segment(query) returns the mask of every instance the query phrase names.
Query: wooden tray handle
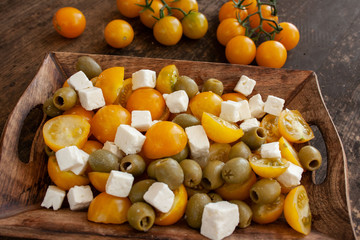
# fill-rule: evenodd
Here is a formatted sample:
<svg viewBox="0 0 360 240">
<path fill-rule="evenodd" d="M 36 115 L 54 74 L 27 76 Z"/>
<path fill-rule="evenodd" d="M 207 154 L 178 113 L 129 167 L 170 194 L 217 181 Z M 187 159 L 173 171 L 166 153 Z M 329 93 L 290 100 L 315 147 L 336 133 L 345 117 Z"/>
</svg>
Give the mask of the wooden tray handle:
<svg viewBox="0 0 360 240">
<path fill-rule="evenodd" d="M 319 184 L 315 184 L 315 176 L 316 172 L 304 174 L 303 182 L 306 186 L 307 191 L 311 192 L 310 196 L 310 205 L 313 219 L 316 219 L 313 224 L 314 228 L 321 232 L 326 233 L 337 238 L 350 239 L 354 237 L 350 213 L 350 203 L 348 193 L 348 186 L 347 165 L 345 153 L 339 136 L 322 98 L 316 74 L 312 73 L 304 82 L 302 88 L 298 89 L 296 94 L 289 104 L 289 108 L 294 109 L 299 109 L 310 125 L 315 125 L 319 128 L 325 142 L 327 154 L 327 175 L 323 183 Z M 301 110 L 298 106 L 302 106 Z"/>
<path fill-rule="evenodd" d="M 18 149 L 19 139 L 24 122 L 30 111 L 36 106 L 44 102 L 60 84 L 59 79 L 63 80 L 64 76 L 58 66 L 55 62 L 52 54 L 48 54 L 45 58 L 38 72 L 24 93 L 19 100 L 9 117 L 6 123 L 1 137 L 0 148 L 0 219 L 31 208 L 35 208 L 34 204 L 39 203 L 42 199 L 45 191 L 44 184 L 46 184 L 46 164 L 41 131 L 41 126 L 37 132 L 32 143 L 29 162 L 25 163 L 19 160 Z"/>
</svg>

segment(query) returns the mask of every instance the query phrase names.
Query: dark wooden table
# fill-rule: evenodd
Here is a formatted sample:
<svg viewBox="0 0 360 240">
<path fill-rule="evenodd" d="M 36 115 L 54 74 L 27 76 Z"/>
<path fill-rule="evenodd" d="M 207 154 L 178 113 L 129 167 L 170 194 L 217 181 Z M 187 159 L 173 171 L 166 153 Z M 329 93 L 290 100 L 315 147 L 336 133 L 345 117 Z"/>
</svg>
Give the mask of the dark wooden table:
<svg viewBox="0 0 360 240">
<path fill-rule="evenodd" d="M 209 21 L 209 31 L 202 40 L 191 40 L 184 37 L 175 47 L 164 47 L 155 41 L 151 30 L 142 25 L 138 19 L 127 19 L 134 29 L 135 33 L 135 38 L 132 44 L 124 49 L 115 49 L 106 44 L 103 35 L 104 28 L 108 22 L 114 19 L 123 18 L 116 8 L 116 1 L 103 1 L 89 0 L 67 1 L 63 0 L 55 1 L 36 0 L 32 1 L 8 0 L 1 0 L 0 5 L 0 58 L 2 62 L 0 69 L 0 130 L 2 131 L 7 118 L 18 100 L 36 73 L 46 53 L 53 51 L 61 51 L 104 54 L 181 59 L 200 61 L 221 62 L 226 62 L 224 47 L 219 44 L 216 39 L 216 30 L 218 23 L 217 15 L 220 7 L 226 0 L 199 0 L 199 8 L 207 17 Z M 295 69 L 312 70 L 317 73 L 321 89 L 325 102 L 339 133 L 343 143 L 348 161 L 350 198 L 355 233 L 360 237 L 360 186 L 359 182 L 360 132 L 360 76 L 359 60 L 360 52 L 360 0 L 331 1 L 325 0 L 284 0 L 278 2 L 279 17 L 281 21 L 293 22 L 299 28 L 301 35 L 300 42 L 296 49 L 289 52 L 287 61 L 284 68 Z M 53 30 L 51 19 L 56 10 L 65 6 L 72 6 L 81 10 L 86 15 L 87 23 L 85 32 L 78 39 L 65 39 Z"/>
</svg>

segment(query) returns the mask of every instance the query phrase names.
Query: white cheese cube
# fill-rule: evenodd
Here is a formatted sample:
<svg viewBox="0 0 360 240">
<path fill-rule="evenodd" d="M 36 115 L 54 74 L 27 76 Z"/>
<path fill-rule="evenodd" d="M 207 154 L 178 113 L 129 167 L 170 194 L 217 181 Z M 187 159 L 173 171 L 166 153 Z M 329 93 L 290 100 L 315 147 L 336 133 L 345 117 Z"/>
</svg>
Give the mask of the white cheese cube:
<svg viewBox="0 0 360 240">
<path fill-rule="evenodd" d="M 224 238 L 232 234 L 239 222 L 239 211 L 237 205 L 226 201 L 221 201 L 213 203 L 209 203 L 205 205 L 202 217 L 200 233 L 206 237 L 213 240 L 219 240 Z"/>
<path fill-rule="evenodd" d="M 178 90 L 180 91 L 171 92 L 173 93 L 167 95 L 164 97 L 166 104 L 169 109 L 170 112 L 173 113 L 179 113 L 184 112 L 187 110 L 189 102 L 189 98 L 187 94 L 184 90 Z"/>
<path fill-rule="evenodd" d="M 279 116 L 284 106 L 285 100 L 271 95 L 269 95 L 264 105 L 264 111 L 272 115 Z"/>
<path fill-rule="evenodd" d="M 126 197 L 129 195 L 134 179 L 133 175 L 129 173 L 120 171 L 112 170 L 106 183 L 106 193 L 117 197 Z"/>
<path fill-rule="evenodd" d="M 261 126 L 260 125 L 260 122 L 255 118 L 245 119 L 240 125 L 240 128 L 242 128 L 244 132 L 248 131 L 252 128 Z"/>
<path fill-rule="evenodd" d="M 227 101 L 223 101 L 221 104 L 221 109 L 220 118 L 221 118 L 227 121 L 234 122 L 238 122 L 240 119 L 240 108 L 239 110 L 240 105 L 239 103 L 234 101 L 229 100 Z"/>
<path fill-rule="evenodd" d="M 152 119 L 150 111 L 146 110 L 133 110 L 131 113 L 131 126 L 135 128 L 140 131 L 147 131 L 150 127 L 152 124 Z"/>
<path fill-rule="evenodd" d="M 302 177 L 303 169 L 300 167 L 294 164 L 289 161 L 289 166 L 284 173 L 277 177 L 277 181 L 283 185 L 284 187 L 289 188 L 295 187 L 299 185 L 300 185 L 300 181 Z"/>
<path fill-rule="evenodd" d="M 64 190 L 61 189 L 56 186 L 52 185 L 49 185 L 47 189 L 43 202 L 42 201 L 41 206 L 49 209 L 51 207 L 54 209 L 52 210 L 56 210 L 60 209 L 66 194 Z"/>
<path fill-rule="evenodd" d="M 143 69 L 142 70 L 132 73 L 132 90 L 137 90 L 135 89 L 146 87 L 155 88 L 156 84 L 156 72 L 151 70 Z"/>
<path fill-rule="evenodd" d="M 239 121 L 246 120 L 244 119 L 249 119 L 251 118 L 251 114 L 248 101 L 247 100 L 243 100 L 238 102 L 239 106 Z"/>
<path fill-rule="evenodd" d="M 114 142 L 126 155 L 133 154 L 140 152 L 146 138 L 143 134 L 136 129 L 128 125 L 122 124 L 120 124 L 120 125 L 117 129 Z"/>
<path fill-rule="evenodd" d="M 256 84 L 256 81 L 244 75 L 242 75 L 240 79 L 236 85 L 234 89 L 235 92 L 237 92 L 241 93 L 246 96 L 250 95 L 252 92 Z"/>
<path fill-rule="evenodd" d="M 61 171 L 68 171 L 72 169 L 80 167 L 84 165 L 84 161 L 79 149 L 75 146 L 71 146 L 60 149 L 55 154 L 59 167 Z"/>
<path fill-rule="evenodd" d="M 85 185 L 87 186 L 75 186 L 71 188 L 70 189 L 67 195 L 67 197 L 69 204 L 71 210 L 81 210 L 87 208 L 90 204 L 93 199 L 93 194 L 89 185 Z"/>
<path fill-rule="evenodd" d="M 105 100 L 101 89 L 96 87 L 92 87 L 92 88 L 83 89 L 78 91 L 79 99 L 82 107 L 89 111 L 100 108 L 104 106 L 105 106 Z"/>
<path fill-rule="evenodd" d="M 262 158 L 281 158 L 281 152 L 279 146 L 279 142 L 272 142 L 270 143 L 262 144 L 260 149 L 260 153 Z"/>
<path fill-rule="evenodd" d="M 204 129 L 202 125 L 195 125 L 197 126 L 193 126 L 185 128 L 185 131 L 187 135 L 192 159 L 196 160 L 200 165 L 201 167 L 205 167 L 206 161 L 209 155 L 209 151 L 210 145 L 209 140 Z"/>
<path fill-rule="evenodd" d="M 125 155 L 114 142 L 106 141 L 104 144 L 103 149 L 108 151 L 114 154 L 115 155 L 121 160 L 124 156 Z"/>
<path fill-rule="evenodd" d="M 174 193 L 171 191 L 167 184 L 166 184 L 162 182 L 154 182 L 145 193 L 143 197 L 145 201 L 161 212 L 166 213 L 170 211 L 174 201 L 175 197 Z"/>
<path fill-rule="evenodd" d="M 77 91 L 88 88 L 92 88 L 93 86 L 92 82 L 88 79 L 84 72 L 80 71 L 70 76 L 70 77 L 67 81 L 70 87 L 76 90 Z"/>
<path fill-rule="evenodd" d="M 249 105 L 251 113 L 251 116 L 254 118 L 260 118 L 264 116 L 265 114 L 264 109 L 264 105 L 265 105 L 260 94 L 257 94 L 253 96 L 249 99 Z"/>
<path fill-rule="evenodd" d="M 89 154 L 88 154 L 84 151 L 80 149 L 78 150 L 79 152 L 80 158 L 81 158 L 83 162 L 82 165 L 75 167 L 71 168 L 70 170 L 77 175 L 81 175 L 84 174 L 85 170 L 87 169 L 88 165 Z"/>
</svg>

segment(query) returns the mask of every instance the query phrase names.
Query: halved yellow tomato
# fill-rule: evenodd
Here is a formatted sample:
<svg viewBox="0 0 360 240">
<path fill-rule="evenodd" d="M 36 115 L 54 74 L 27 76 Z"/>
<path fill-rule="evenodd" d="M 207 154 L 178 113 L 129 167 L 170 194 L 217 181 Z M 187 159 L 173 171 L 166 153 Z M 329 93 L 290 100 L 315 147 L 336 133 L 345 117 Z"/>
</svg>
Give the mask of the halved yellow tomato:
<svg viewBox="0 0 360 240">
<path fill-rule="evenodd" d="M 132 93 L 132 78 L 127 78 L 129 79 L 124 80 L 123 85 L 120 90 L 118 95 L 115 101 L 114 100 L 114 104 L 118 104 L 125 108 L 128 99 Z"/>
<path fill-rule="evenodd" d="M 299 143 L 303 143 L 308 141 L 314 138 L 314 134 L 311 128 L 302 116 L 300 112 L 296 110 L 290 110 L 286 109 L 281 112 L 278 122 L 279 130 L 280 134 L 286 138 L 289 142 Z"/>
<path fill-rule="evenodd" d="M 156 84 L 156 88 L 159 92 L 163 94 L 166 93 L 168 94 L 174 91 L 174 86 L 179 76 L 179 73 L 177 67 L 174 65 L 169 65 L 162 68 L 157 78 Z"/>
<path fill-rule="evenodd" d="M 241 94 L 242 93 L 233 92 L 231 93 L 226 93 L 221 96 L 221 98 L 225 101 L 229 100 L 237 102 L 240 101 L 244 100 L 248 100 L 245 95 Z"/>
<path fill-rule="evenodd" d="M 94 116 L 94 112 L 92 111 L 88 111 L 85 109 L 80 105 L 75 105 L 75 106 L 67 110 L 62 114 L 65 115 L 79 115 L 85 117 L 89 122 L 90 123 L 93 116 Z"/>
<path fill-rule="evenodd" d="M 127 221 L 127 212 L 131 205 L 131 201 L 127 198 L 116 197 L 103 192 L 94 198 L 89 207 L 87 216 L 89 221 L 101 223 L 121 224 Z"/>
<path fill-rule="evenodd" d="M 265 130 L 267 136 L 266 138 L 266 142 L 273 142 L 278 141 L 281 136 L 278 126 L 278 117 L 270 114 L 267 114 L 262 120 L 260 124 L 260 127 L 263 127 Z"/>
<path fill-rule="evenodd" d="M 105 192 L 106 188 L 106 184 L 109 177 L 110 173 L 102 172 L 89 172 L 88 175 L 89 179 L 91 183 L 95 188 L 96 189 L 101 192 Z"/>
<path fill-rule="evenodd" d="M 123 85 L 124 79 L 124 67 L 113 67 L 105 70 L 98 76 L 96 82 L 95 86 L 101 88 L 103 93 L 106 104 L 113 104 L 117 98 L 120 91 Z"/>
<path fill-rule="evenodd" d="M 284 208 L 284 215 L 287 222 L 293 229 L 297 231 L 306 235 L 310 233 L 311 229 L 311 222 L 312 216 L 310 210 L 309 203 L 309 199 L 306 191 L 303 185 L 300 185 L 289 192 L 285 199 Z"/>
<path fill-rule="evenodd" d="M 156 225 L 161 225 L 165 226 L 167 225 L 171 225 L 175 223 L 181 219 L 185 212 L 188 199 L 187 198 L 187 193 L 186 189 L 182 183 L 179 188 L 174 191 L 175 197 L 174 202 L 170 211 L 166 213 L 162 213 L 158 211 L 156 211 L 156 215 L 155 222 Z"/>
<path fill-rule="evenodd" d="M 88 121 L 84 117 L 77 115 L 60 115 L 49 120 L 44 124 L 43 129 L 43 134 L 44 140 L 46 145 L 55 152 L 62 148 L 69 146 L 76 146 L 81 149 L 87 140 L 90 130 L 90 125 Z"/>
<path fill-rule="evenodd" d="M 99 149 L 102 149 L 103 148 L 103 144 L 95 140 L 88 140 L 84 145 L 82 148 L 82 150 L 89 154 L 90 154 L 95 151 Z"/>
<path fill-rule="evenodd" d="M 257 223 L 262 224 L 266 224 L 271 223 L 277 220 L 281 215 L 284 209 L 284 201 L 285 197 L 281 194 L 275 201 L 270 203 L 264 204 L 252 204 L 251 207 L 253 213 L 253 217 L 252 220 Z"/>
<path fill-rule="evenodd" d="M 289 165 L 289 163 L 283 158 L 261 158 L 261 156 L 257 154 L 251 154 L 249 157 L 249 161 L 250 165 L 255 173 L 260 176 L 266 178 L 275 178 L 279 176 L 283 173 L 285 172 Z"/>
<path fill-rule="evenodd" d="M 212 140 L 218 143 L 230 143 L 235 141 L 242 137 L 244 134 L 243 130 L 240 128 L 235 124 L 227 121 L 210 113 L 204 112 L 202 116 L 201 123 L 208 137 Z"/>
<path fill-rule="evenodd" d="M 299 159 L 298 154 L 291 144 L 283 137 L 282 136 L 279 140 L 279 146 L 281 153 L 282 157 L 294 164 L 300 167 L 302 167 Z"/>
<path fill-rule="evenodd" d="M 48 160 L 48 164 L 47 167 L 50 178 L 55 184 L 55 185 L 64 190 L 68 190 L 76 185 L 79 186 L 85 185 L 89 184 L 89 180 L 87 176 L 77 175 L 70 171 L 61 171 L 59 167 L 55 156 L 50 156 Z"/>
</svg>

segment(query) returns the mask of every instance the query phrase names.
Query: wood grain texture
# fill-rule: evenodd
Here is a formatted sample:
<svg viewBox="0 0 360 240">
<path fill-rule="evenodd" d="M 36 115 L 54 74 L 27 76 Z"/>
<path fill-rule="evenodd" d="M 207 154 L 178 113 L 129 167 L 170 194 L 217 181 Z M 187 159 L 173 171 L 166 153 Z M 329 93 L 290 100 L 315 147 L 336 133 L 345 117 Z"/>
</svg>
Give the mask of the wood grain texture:
<svg viewBox="0 0 360 240">
<path fill-rule="evenodd" d="M 110 20 L 122 17 L 116 8 L 114 0 L 95 1 L 91 0 L 66 1 L 64 0 L 54 1 L 36 0 L 32 1 L 4 0 L 0 2 L 0 58 L 3 62 L 0 66 L 0 129 L 3 129 L 10 113 L 14 108 L 20 97 L 36 74 L 45 55 L 52 51 L 61 51 L 145 57 L 155 57 L 215 62 L 226 62 L 224 51 L 224 47 L 217 43 L 215 36 L 216 28 L 218 24 L 217 13 L 221 5 L 226 0 L 214 1 L 199 0 L 199 8 L 207 17 L 209 21 L 209 31 L 203 39 L 196 41 L 183 37 L 180 43 L 173 47 L 164 47 L 157 43 L 152 36 L 151 30 L 141 25 L 138 19 L 127 19 L 132 25 L 135 31 L 135 40 L 130 46 L 124 49 L 113 49 L 105 43 L 103 36 L 103 29 Z M 298 26 L 301 34 L 301 39 L 297 48 L 288 52 L 288 60 L 284 67 L 290 69 L 305 69 L 315 71 L 318 77 L 321 90 L 327 107 L 342 140 L 348 161 L 351 210 L 357 236 L 360 236 L 360 187 L 359 183 L 360 129 L 360 71 L 359 67 L 360 43 L 359 39 L 360 27 L 358 23 L 360 16 L 360 1 L 356 0 L 331 1 L 323 0 L 287 0 L 278 1 L 280 20 L 293 22 Z M 64 39 L 53 30 L 51 22 L 52 16 L 57 9 L 69 5 L 76 7 L 83 11 L 87 19 L 87 26 L 83 35 L 76 39 Z"/>
</svg>

